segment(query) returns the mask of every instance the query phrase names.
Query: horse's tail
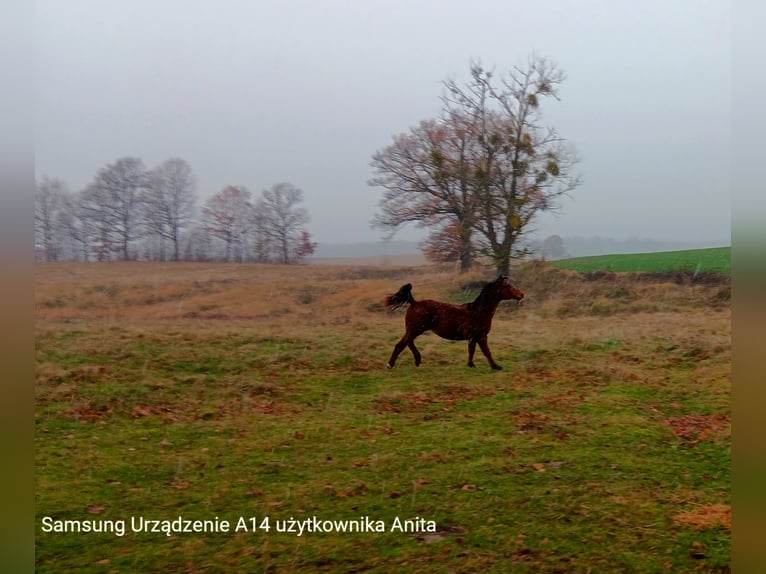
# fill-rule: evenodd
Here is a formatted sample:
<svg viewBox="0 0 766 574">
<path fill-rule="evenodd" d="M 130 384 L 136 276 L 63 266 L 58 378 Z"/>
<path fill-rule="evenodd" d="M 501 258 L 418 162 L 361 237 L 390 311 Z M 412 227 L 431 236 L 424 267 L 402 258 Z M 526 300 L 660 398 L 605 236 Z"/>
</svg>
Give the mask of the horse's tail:
<svg viewBox="0 0 766 574">
<path fill-rule="evenodd" d="M 410 303 L 414 303 L 414 299 L 412 296 L 412 285 L 408 283 L 400 288 L 396 293 L 387 296 L 384 300 L 384 306 L 392 310 L 394 310 L 402 306 Z"/>
</svg>

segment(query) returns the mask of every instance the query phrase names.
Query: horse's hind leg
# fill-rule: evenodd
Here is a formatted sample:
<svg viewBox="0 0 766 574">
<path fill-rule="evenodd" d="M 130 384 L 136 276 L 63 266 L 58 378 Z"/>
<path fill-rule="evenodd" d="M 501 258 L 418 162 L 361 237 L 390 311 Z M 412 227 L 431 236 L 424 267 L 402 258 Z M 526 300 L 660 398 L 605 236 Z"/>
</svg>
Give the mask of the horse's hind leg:
<svg viewBox="0 0 766 574">
<path fill-rule="evenodd" d="M 477 341 L 483 353 L 488 360 L 490 365 L 493 370 L 502 370 L 502 367 L 495 362 L 492 356 L 487 343 L 487 338 L 485 337 Z"/>
<path fill-rule="evenodd" d="M 413 354 L 415 361 L 415 365 L 419 366 L 421 359 L 421 354 L 414 344 L 414 338 L 409 331 L 396 343 L 391 356 L 388 362 L 388 367 L 393 368 L 399 354 L 403 351 L 405 347 L 409 347 Z"/>
<path fill-rule="evenodd" d="M 393 368 L 397 359 L 398 355 L 408 346 L 412 349 L 414 348 L 414 344 L 412 342 L 412 338 L 409 332 L 406 332 L 404 336 L 398 341 L 394 347 L 393 351 L 387 365 L 389 368 Z M 419 363 L 419 352 L 415 348 L 412 353 L 416 355 L 416 364 Z"/>
<path fill-rule="evenodd" d="M 397 358 L 399 354 L 400 354 L 407 344 L 407 340 L 406 335 L 396 343 L 390 358 L 387 364 L 388 368 L 393 368 L 395 364 Z"/>
<path fill-rule="evenodd" d="M 421 362 L 421 355 L 419 351 L 416 347 L 414 343 L 414 338 L 409 341 L 407 345 L 412 352 L 414 357 L 415 365 L 419 366 Z"/>
</svg>

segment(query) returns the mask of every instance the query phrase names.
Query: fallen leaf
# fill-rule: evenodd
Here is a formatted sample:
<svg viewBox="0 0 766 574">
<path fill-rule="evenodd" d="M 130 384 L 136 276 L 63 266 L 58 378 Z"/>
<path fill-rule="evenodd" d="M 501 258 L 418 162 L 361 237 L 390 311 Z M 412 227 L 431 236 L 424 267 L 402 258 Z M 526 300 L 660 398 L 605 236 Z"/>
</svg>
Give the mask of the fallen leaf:
<svg viewBox="0 0 766 574">
<path fill-rule="evenodd" d="M 138 418 L 148 416 L 153 414 L 151 409 L 148 407 L 135 406 L 132 410 L 132 414 L 133 418 Z"/>
<path fill-rule="evenodd" d="M 543 463 L 534 463 L 530 466 L 536 470 L 540 472 L 542 472 L 546 470 L 545 468 L 545 464 Z"/>
<path fill-rule="evenodd" d="M 474 484 L 464 484 L 461 489 L 467 491 L 474 490 L 476 489 L 476 485 Z"/>
<path fill-rule="evenodd" d="M 88 507 L 88 512 L 91 514 L 99 514 L 105 510 L 106 506 L 97 506 L 96 505 Z"/>
<path fill-rule="evenodd" d="M 184 480 L 179 477 L 175 477 L 171 483 L 171 487 L 172 485 L 175 489 L 182 490 L 188 488 L 190 484 L 190 482 Z"/>
</svg>

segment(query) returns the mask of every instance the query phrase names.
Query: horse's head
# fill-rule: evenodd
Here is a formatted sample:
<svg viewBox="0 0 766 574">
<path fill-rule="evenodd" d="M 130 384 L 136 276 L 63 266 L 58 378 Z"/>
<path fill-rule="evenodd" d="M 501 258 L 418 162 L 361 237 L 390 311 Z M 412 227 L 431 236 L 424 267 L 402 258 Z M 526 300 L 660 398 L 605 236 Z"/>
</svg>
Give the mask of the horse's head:
<svg viewBox="0 0 766 574">
<path fill-rule="evenodd" d="M 498 286 L 500 300 L 508 300 L 512 299 L 518 301 L 520 305 L 524 298 L 524 293 L 516 286 L 510 282 L 506 276 L 501 275 L 495 282 Z"/>
</svg>

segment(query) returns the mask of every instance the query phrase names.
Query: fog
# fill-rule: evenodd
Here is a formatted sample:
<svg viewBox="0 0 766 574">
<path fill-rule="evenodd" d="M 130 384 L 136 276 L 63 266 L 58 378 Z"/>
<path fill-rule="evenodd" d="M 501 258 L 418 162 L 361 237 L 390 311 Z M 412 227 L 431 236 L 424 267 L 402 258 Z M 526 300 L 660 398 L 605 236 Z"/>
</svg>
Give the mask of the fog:
<svg viewBox="0 0 766 574">
<path fill-rule="evenodd" d="M 229 184 L 246 186 L 255 193 L 285 180 L 303 189 L 311 219 L 307 227 L 319 244 L 379 240 L 383 233 L 369 227 L 382 191 L 367 185 L 372 154 L 390 143 L 392 136 L 439 112 L 443 79 L 467 79 L 470 61 L 477 60 L 499 73 L 526 62 L 532 52 L 552 59 L 566 74 L 558 102 L 545 102 L 543 116 L 576 150 L 584 183 L 559 203 L 559 213 L 542 215 L 536 222 L 536 235 L 635 237 L 669 241 L 718 242 L 730 236 L 731 108 L 730 4 L 723 1 L 688 0 L 635 2 L 583 0 L 538 2 L 441 0 L 339 1 L 279 0 L 199 2 L 178 0 L 117 2 L 37 0 L 36 7 L 36 174 L 62 178 L 74 192 L 86 186 L 100 168 L 124 156 L 138 156 L 151 168 L 171 156 L 186 159 L 196 173 L 201 201 Z M 409 226 L 396 239 L 420 239 L 425 231 Z"/>
</svg>

